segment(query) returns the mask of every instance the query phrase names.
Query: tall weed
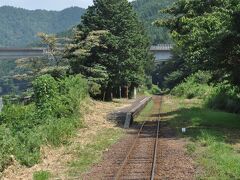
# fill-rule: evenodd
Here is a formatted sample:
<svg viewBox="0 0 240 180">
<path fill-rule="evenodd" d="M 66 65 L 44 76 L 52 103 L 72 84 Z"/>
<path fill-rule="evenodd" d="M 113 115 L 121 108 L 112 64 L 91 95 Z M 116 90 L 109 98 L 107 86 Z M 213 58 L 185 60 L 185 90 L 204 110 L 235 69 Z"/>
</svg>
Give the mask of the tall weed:
<svg viewBox="0 0 240 180">
<path fill-rule="evenodd" d="M 4 125 L 1 125 L 0 128 L 0 161 L 0 173 L 11 161 L 11 155 L 14 154 L 14 151 L 16 147 L 16 140 L 12 135 L 11 130 Z"/>
<path fill-rule="evenodd" d="M 230 84 L 227 82 L 217 84 L 214 88 L 212 88 L 211 92 L 205 99 L 205 105 L 210 108 L 222 110 L 234 113 L 240 113 L 240 91 L 239 87 L 234 86 Z"/>
</svg>

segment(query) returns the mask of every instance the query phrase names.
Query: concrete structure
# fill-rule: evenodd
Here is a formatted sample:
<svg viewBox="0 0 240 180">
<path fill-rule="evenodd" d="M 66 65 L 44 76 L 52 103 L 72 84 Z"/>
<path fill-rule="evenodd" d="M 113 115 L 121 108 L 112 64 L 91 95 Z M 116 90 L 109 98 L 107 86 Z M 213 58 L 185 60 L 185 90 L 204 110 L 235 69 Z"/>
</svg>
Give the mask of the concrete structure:
<svg viewBox="0 0 240 180">
<path fill-rule="evenodd" d="M 156 62 L 156 63 L 160 63 L 165 62 L 171 59 L 172 55 L 171 51 L 173 47 L 173 45 L 169 44 L 158 44 L 160 45 L 152 46 L 151 45 L 150 51 L 154 54 Z"/>
<path fill-rule="evenodd" d="M 0 60 L 11 59 L 23 58 L 30 57 L 41 57 L 48 54 L 47 51 L 47 49 L 39 48 L 0 48 Z M 154 54 L 156 61 L 156 63 L 159 63 L 167 61 L 170 59 L 171 59 L 172 55 L 171 51 L 173 47 L 171 44 L 158 44 L 160 45 L 152 46 L 151 45 L 150 51 Z"/>
<path fill-rule="evenodd" d="M 44 54 L 46 50 L 41 48 L 0 48 L 0 60 L 14 59 L 18 58 L 35 57 L 40 57 L 44 56 Z"/>
<path fill-rule="evenodd" d="M 3 105 L 3 101 L 1 96 L 0 98 L 0 112 L 2 111 Z"/>
</svg>

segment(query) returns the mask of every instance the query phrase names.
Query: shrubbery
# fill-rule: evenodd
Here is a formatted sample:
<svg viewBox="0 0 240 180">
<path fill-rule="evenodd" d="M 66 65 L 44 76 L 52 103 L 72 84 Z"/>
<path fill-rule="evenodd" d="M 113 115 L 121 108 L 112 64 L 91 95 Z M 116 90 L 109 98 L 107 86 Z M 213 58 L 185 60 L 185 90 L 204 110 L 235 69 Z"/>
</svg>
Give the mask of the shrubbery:
<svg viewBox="0 0 240 180">
<path fill-rule="evenodd" d="M 68 138 L 73 135 L 77 127 L 80 127 L 81 123 L 80 118 L 80 107 L 81 103 L 88 95 L 88 89 L 87 82 L 80 76 L 69 77 L 62 79 L 55 79 L 49 75 L 45 75 L 38 78 L 33 82 L 34 92 L 34 102 L 28 105 L 16 104 L 9 104 L 4 107 L 2 113 L 0 113 L 0 172 L 11 162 L 11 154 L 21 163 L 28 166 L 31 166 L 40 161 L 40 146 L 47 143 L 56 146 L 66 142 Z"/>
<path fill-rule="evenodd" d="M 150 84 L 152 85 L 142 86 L 142 87 L 138 89 L 138 91 L 140 94 L 149 95 L 159 95 L 161 93 L 161 89 L 156 85 Z"/>
<path fill-rule="evenodd" d="M 159 95 L 161 92 L 160 88 L 156 85 L 152 85 L 152 88 L 149 90 L 150 94 L 157 95 Z"/>
<path fill-rule="evenodd" d="M 215 109 L 224 110 L 230 112 L 236 113 L 240 113 L 240 89 L 237 87 L 232 85 L 227 82 L 217 84 L 214 88 L 212 88 L 211 92 L 205 99 L 205 103 L 207 107 Z"/>
<path fill-rule="evenodd" d="M 43 75 L 36 79 L 33 83 L 34 94 L 35 102 L 38 112 L 39 117 L 42 118 L 42 119 L 47 117 L 48 116 L 52 116 L 54 112 L 55 103 L 56 99 L 59 95 L 58 87 L 58 83 L 52 76 L 48 75 Z"/>
<path fill-rule="evenodd" d="M 0 161 L 0 173 L 11 161 L 11 157 L 10 157 L 14 152 L 14 150 L 16 146 L 16 141 L 14 137 L 12 135 L 11 130 L 4 125 L 1 125 L 0 128 Z"/>
<path fill-rule="evenodd" d="M 198 72 L 186 78 L 183 83 L 180 84 L 174 88 L 173 89 L 171 92 L 172 95 L 188 98 L 190 99 L 195 97 L 202 98 L 206 96 L 210 93 L 211 88 L 208 84 L 211 78 L 211 74 L 208 72 L 198 71 Z"/>
<path fill-rule="evenodd" d="M 57 118 L 68 117 L 77 112 L 79 108 L 80 103 L 87 95 L 88 89 L 87 82 L 80 76 L 69 77 L 61 80 L 56 80 L 49 75 L 44 75 L 35 80 L 33 84 L 36 104 L 40 117 L 48 116 Z"/>
<path fill-rule="evenodd" d="M 179 70 L 175 70 L 177 71 L 174 71 L 168 74 L 164 77 L 163 86 L 166 88 L 170 88 L 170 89 L 174 87 L 177 84 L 183 79 L 185 75 L 183 71 Z"/>
<path fill-rule="evenodd" d="M 228 82 L 219 83 L 214 85 L 208 85 L 208 84 L 211 79 L 211 74 L 207 72 L 204 72 L 200 71 L 195 74 L 192 75 L 185 79 L 185 81 L 174 88 L 171 92 L 172 95 L 178 96 L 186 98 L 200 98 L 204 99 L 204 100 L 206 107 L 214 109 L 224 110 L 224 111 L 236 113 L 240 113 L 240 88 L 232 85 Z"/>
</svg>

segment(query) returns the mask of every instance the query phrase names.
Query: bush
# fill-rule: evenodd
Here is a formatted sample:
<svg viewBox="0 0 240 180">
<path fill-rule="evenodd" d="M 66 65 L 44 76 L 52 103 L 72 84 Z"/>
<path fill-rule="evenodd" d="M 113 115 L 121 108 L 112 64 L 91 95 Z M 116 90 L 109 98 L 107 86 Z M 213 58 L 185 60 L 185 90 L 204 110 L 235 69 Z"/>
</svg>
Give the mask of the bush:
<svg viewBox="0 0 240 180">
<path fill-rule="evenodd" d="M 43 75 L 35 80 L 33 84 L 34 90 L 35 103 L 27 105 L 19 104 L 12 104 L 10 103 L 4 106 L 2 113 L 0 113 L 0 147 L 1 145 L 0 154 L 0 170 L 1 172 L 11 159 L 11 155 L 14 155 L 20 163 L 29 166 L 31 166 L 40 161 L 40 146 L 46 143 L 57 146 L 63 143 L 66 143 L 68 138 L 73 136 L 76 129 L 81 126 L 80 113 L 80 107 L 81 103 L 88 95 L 88 89 L 87 82 L 80 76 L 72 76 L 57 80 L 48 75 Z"/>
<path fill-rule="evenodd" d="M 56 146 L 67 143 L 67 140 L 75 134 L 75 132 L 76 128 L 81 126 L 81 122 L 79 118 L 80 117 L 70 117 L 72 118 L 67 118 L 55 119 L 49 120 L 48 123 L 43 126 L 41 131 L 44 132 L 43 135 L 43 137 L 46 141 L 46 143 Z"/>
<path fill-rule="evenodd" d="M 45 75 L 40 77 L 34 81 L 34 87 L 35 101 L 41 118 L 48 116 L 50 117 L 54 117 L 58 118 L 71 116 L 75 112 L 79 110 L 80 102 L 87 96 L 88 88 L 87 82 L 80 76 L 73 76 L 67 77 L 61 80 L 56 80 L 52 77 L 48 75 Z"/>
<path fill-rule="evenodd" d="M 11 161 L 11 155 L 14 154 L 14 151 L 16 147 L 16 139 L 13 137 L 10 129 L 3 125 L 1 125 L 0 128 L 0 161 L 0 172 L 4 170 L 5 166 L 7 166 Z"/>
<path fill-rule="evenodd" d="M 102 94 L 101 89 L 101 85 L 96 83 L 92 81 L 88 81 L 88 84 L 89 90 L 88 90 L 91 97 L 95 98 L 101 95 Z"/>
<path fill-rule="evenodd" d="M 55 106 L 55 101 L 59 94 L 58 93 L 58 84 L 57 82 L 52 76 L 48 75 L 44 75 L 39 77 L 33 82 L 33 85 L 35 101 L 36 106 L 39 111 L 38 112 L 40 118 L 45 118 L 48 116 L 54 115 L 53 114 L 53 110 Z"/>
<path fill-rule="evenodd" d="M 210 80 L 211 78 L 211 74 L 208 72 L 198 71 L 198 72 L 190 76 L 184 80 L 184 82 L 172 89 L 171 94 L 173 95 L 188 98 L 190 99 L 195 97 L 202 98 L 203 98 L 209 94 L 212 87 L 207 84 Z"/>
<path fill-rule="evenodd" d="M 2 123 L 7 128 L 3 129 L 4 128 L 0 129 L 0 135 L 2 131 L 7 135 L 7 139 L 10 143 L 14 141 L 14 146 L 10 147 L 14 150 L 9 149 L 9 153 L 11 153 L 11 155 L 15 155 L 16 159 L 22 164 L 30 166 L 38 162 L 40 157 L 40 151 L 41 139 L 39 134 L 34 128 L 39 125 L 41 121 L 36 117 L 35 112 L 35 105 L 29 105 L 25 106 L 23 105 L 6 105 L 1 114 Z M 0 161 L 0 167 L 4 162 L 4 158 L 2 163 Z M 5 164 L 9 160 L 5 158 Z M 1 139 L 0 144 L 5 141 Z M 5 154 L 3 152 L 0 154 Z"/>
<path fill-rule="evenodd" d="M 223 110 L 230 112 L 236 113 L 240 113 L 240 89 L 237 87 L 232 85 L 227 82 L 223 82 L 218 84 L 214 87 L 209 95 L 205 99 L 205 105 L 210 108 L 216 109 Z"/>
<path fill-rule="evenodd" d="M 17 142 L 17 144 L 15 150 L 15 154 L 14 154 L 19 162 L 29 167 L 39 162 L 40 158 L 40 148 L 42 143 L 43 143 L 41 135 L 42 132 L 39 132 L 35 129 L 27 129 L 27 128 L 19 132 L 15 135 Z"/>
<path fill-rule="evenodd" d="M 185 74 L 184 75 L 183 71 L 179 70 L 175 71 L 174 71 L 166 75 L 163 82 L 164 87 L 166 87 L 172 89 L 174 86 L 182 81 Z"/>
<path fill-rule="evenodd" d="M 189 81 L 193 83 L 200 84 L 205 84 L 209 83 L 212 78 L 212 76 L 210 72 L 206 71 L 201 71 L 199 70 L 198 72 L 192 75 L 187 78 L 187 81 Z"/>
<path fill-rule="evenodd" d="M 35 116 L 35 107 L 33 104 L 24 106 L 25 105 L 15 104 L 11 104 L 13 105 L 8 105 L 4 106 L 3 110 L 0 116 L 1 116 L 1 123 L 7 124 L 8 127 L 12 129 L 10 130 L 14 133 L 20 131 L 21 131 L 25 128 L 32 128 L 38 124 L 39 122 L 37 118 Z"/>
<path fill-rule="evenodd" d="M 200 98 L 204 98 L 209 92 L 211 88 L 210 86 L 206 85 L 195 84 L 195 83 L 184 82 L 176 87 L 171 91 L 171 94 L 177 96 L 186 98 L 191 99 L 196 97 Z"/>
<path fill-rule="evenodd" d="M 152 87 L 149 91 L 149 93 L 155 95 L 159 95 L 161 92 L 160 88 L 156 85 L 152 85 Z"/>
<path fill-rule="evenodd" d="M 59 89 L 60 87 L 59 91 L 61 95 L 59 99 L 61 104 L 65 105 L 65 108 L 67 108 L 67 111 L 65 115 L 63 115 L 63 117 L 71 115 L 73 113 L 79 112 L 79 108 L 81 103 L 88 95 L 88 87 L 86 79 L 85 81 L 80 75 L 78 76 L 74 76 L 68 77 L 64 79 L 60 82 Z"/>
</svg>

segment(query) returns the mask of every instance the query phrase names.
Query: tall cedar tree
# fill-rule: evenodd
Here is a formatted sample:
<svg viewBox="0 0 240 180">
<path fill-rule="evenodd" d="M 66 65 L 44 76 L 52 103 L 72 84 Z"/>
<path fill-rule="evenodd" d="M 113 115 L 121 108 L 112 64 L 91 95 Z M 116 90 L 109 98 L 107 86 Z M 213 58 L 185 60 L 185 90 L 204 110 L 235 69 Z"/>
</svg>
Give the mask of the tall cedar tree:
<svg viewBox="0 0 240 180">
<path fill-rule="evenodd" d="M 142 25 L 138 20 L 136 13 L 134 12 L 131 4 L 126 0 L 94 0 L 94 5 L 88 8 L 87 12 L 82 18 L 82 23 L 77 27 L 74 42 L 69 47 L 67 51 L 67 55 L 70 59 L 71 68 L 74 73 L 81 73 L 89 79 L 98 79 L 97 75 L 100 73 L 94 73 L 100 71 L 103 77 L 105 77 L 105 82 L 101 81 L 101 95 L 106 97 L 107 100 L 111 100 L 112 96 L 111 97 L 112 92 L 124 86 L 131 88 L 141 86 L 148 73 L 149 75 L 153 64 L 153 57 L 149 51 L 150 42 L 146 35 Z"/>
<path fill-rule="evenodd" d="M 171 7 L 164 11 L 172 15 L 169 19 L 160 21 L 158 23 L 169 28 L 177 46 L 182 49 L 183 57 L 185 61 L 193 71 L 197 71 L 199 69 L 206 70 L 210 70 L 214 72 L 219 80 L 226 78 L 236 85 L 240 85 L 240 78 L 239 74 L 240 70 L 240 26 L 239 22 L 240 12 L 240 4 L 239 0 L 179 0 Z"/>
</svg>

